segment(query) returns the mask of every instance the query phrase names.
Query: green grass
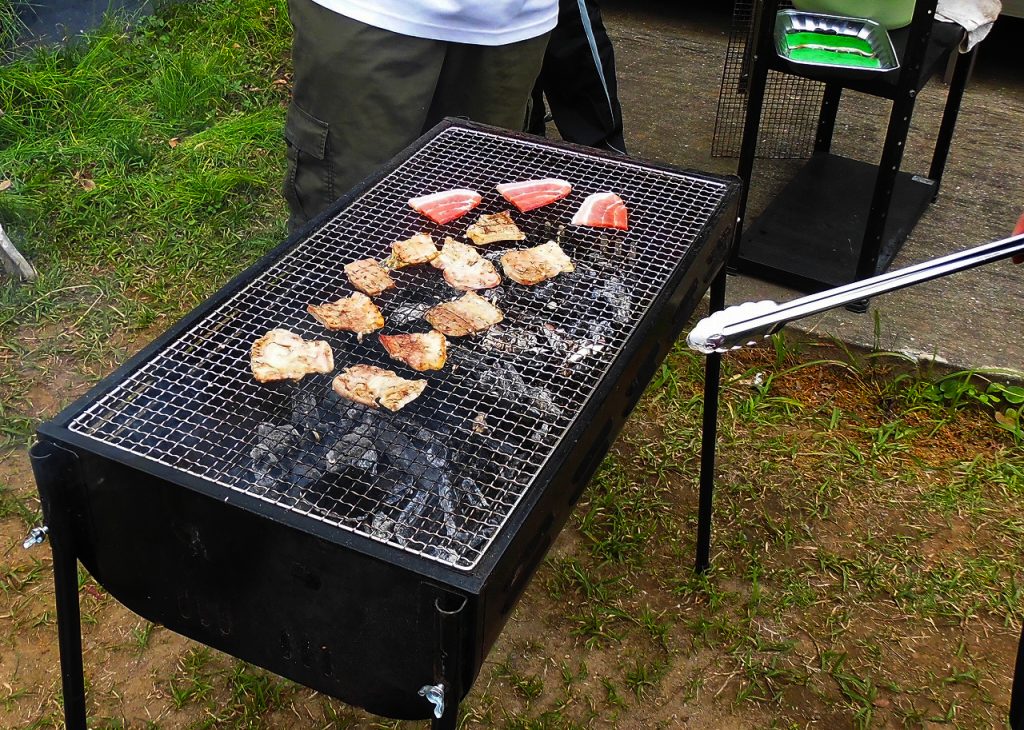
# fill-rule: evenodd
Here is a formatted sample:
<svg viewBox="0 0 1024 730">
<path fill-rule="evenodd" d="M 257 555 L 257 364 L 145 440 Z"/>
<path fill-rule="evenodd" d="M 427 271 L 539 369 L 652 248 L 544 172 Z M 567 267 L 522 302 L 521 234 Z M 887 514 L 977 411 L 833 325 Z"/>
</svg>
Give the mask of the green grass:
<svg viewBox="0 0 1024 730">
<path fill-rule="evenodd" d="M 283 0 L 213 0 L 175 5 L 129 29 L 112 19 L 88 41 L 70 48 L 41 50 L 0 70 L 0 169 L 12 185 L 0 193 L 0 216 L 10 236 L 41 272 L 32 285 L 0 287 L 0 363 L 18 363 L 0 382 L 3 404 L 0 444 L 24 442 L 35 417 L 23 385 L 43 382 L 63 365 L 71 368 L 69 379 L 91 381 L 136 333 L 175 318 L 202 300 L 283 237 L 285 215 L 277 184 L 283 170 L 283 119 L 287 90 L 280 82 L 287 60 L 290 28 Z"/>
<path fill-rule="evenodd" d="M 777 335 L 761 350 L 724 357 L 711 571 L 697 576 L 692 570 L 704 359 L 678 346 L 658 371 L 625 430 L 580 501 L 566 533 L 502 633 L 464 706 L 465 728 L 677 727 L 683 717 L 736 717 L 735 726 L 803 727 L 812 715 L 824 726 L 990 727 L 1000 722 L 1011 645 L 1024 615 L 1024 460 L 1015 423 L 1024 393 L 982 372 L 922 377 L 914 364 L 894 355 L 817 348 Z M 34 285 L 0 287 L 0 446 L 24 444 L 34 424 L 214 291 L 283 236 L 285 211 L 277 189 L 284 165 L 282 135 L 290 31 L 282 0 L 206 0 L 176 5 L 131 28 L 113 21 L 75 49 L 40 51 L 0 70 L 0 177 L 12 184 L 0 193 L 0 220 L 41 271 Z M 120 609 L 83 571 L 80 580 L 88 665 L 116 677 L 143 670 L 153 679 L 140 696 L 123 697 L 119 685 L 89 685 L 96 727 L 146 726 L 135 711 L 143 705 L 162 727 L 291 727 L 297 722 L 313 727 L 423 727 L 374 717 L 155 627 Z M 54 632 L 48 566 L 41 553 L 8 561 L 0 574 L 2 650 L 40 645 Z M 24 683 L 18 675 L 0 696 L 2 712 L 20 712 L 18 727 L 58 727 L 58 684 Z M 0 518 L 16 532 L 39 521 L 34 502 L 12 486 L 0 483 Z M 529 617 L 544 633 L 526 636 L 516 618 Z"/>
</svg>

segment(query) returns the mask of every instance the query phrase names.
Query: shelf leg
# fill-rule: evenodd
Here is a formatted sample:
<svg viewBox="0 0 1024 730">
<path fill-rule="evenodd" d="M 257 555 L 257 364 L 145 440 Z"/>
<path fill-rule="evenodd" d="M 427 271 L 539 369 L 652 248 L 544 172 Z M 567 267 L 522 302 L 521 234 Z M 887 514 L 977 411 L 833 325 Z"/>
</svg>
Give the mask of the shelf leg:
<svg viewBox="0 0 1024 730">
<path fill-rule="evenodd" d="M 942 118 L 928 177 L 936 182 L 936 198 L 944 170 L 952 140 L 964 92 L 976 58 L 976 47 L 966 54 L 960 55 L 955 49 L 951 52 L 956 56 L 953 74 L 947 94 L 947 99 Z"/>
<path fill-rule="evenodd" d="M 905 94 L 894 102 L 867 219 L 866 227 L 856 273 L 856 280 L 867 278 L 876 275 L 890 205 L 903 154 L 905 142 L 908 134 L 916 96 L 912 89 L 908 89 Z"/>
<path fill-rule="evenodd" d="M 821 105 L 814 148 L 815 154 L 826 154 L 830 151 L 837 115 L 842 93 L 842 86 L 837 83 L 826 83 Z"/>
</svg>

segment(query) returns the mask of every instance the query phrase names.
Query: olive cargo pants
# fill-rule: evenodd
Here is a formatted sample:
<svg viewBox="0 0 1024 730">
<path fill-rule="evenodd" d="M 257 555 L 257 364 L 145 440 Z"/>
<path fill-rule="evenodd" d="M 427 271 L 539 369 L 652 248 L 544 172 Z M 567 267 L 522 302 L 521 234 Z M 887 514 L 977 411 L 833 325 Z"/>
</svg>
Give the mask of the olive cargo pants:
<svg viewBox="0 0 1024 730">
<path fill-rule="evenodd" d="M 288 0 L 293 29 L 293 97 L 287 112 L 285 128 L 288 163 L 283 192 L 290 208 L 289 230 L 294 230 L 312 219 L 332 202 L 446 116 L 467 117 L 475 121 L 516 130 L 523 129 L 530 92 L 539 73 L 548 35 L 504 46 L 479 46 L 415 38 L 386 31 L 344 17 L 308 0 Z"/>
</svg>

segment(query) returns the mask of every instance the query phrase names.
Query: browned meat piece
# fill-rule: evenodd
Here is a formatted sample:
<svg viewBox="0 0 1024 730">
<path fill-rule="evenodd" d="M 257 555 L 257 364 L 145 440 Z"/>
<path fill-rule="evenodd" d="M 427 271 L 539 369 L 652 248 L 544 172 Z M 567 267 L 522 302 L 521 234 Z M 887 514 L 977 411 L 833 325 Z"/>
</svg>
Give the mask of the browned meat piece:
<svg viewBox="0 0 1024 730">
<path fill-rule="evenodd" d="M 355 288 L 370 296 L 377 296 L 386 290 L 394 287 L 395 283 L 384 268 L 374 259 L 365 259 L 346 264 L 344 270 L 350 281 Z"/>
<path fill-rule="evenodd" d="M 391 243 L 392 253 L 386 262 L 391 268 L 398 269 L 412 265 L 430 262 L 438 256 L 438 251 L 430 235 L 426 233 L 419 233 L 408 239 Z"/>
<path fill-rule="evenodd" d="M 425 313 L 424 317 L 433 327 L 445 335 L 452 337 L 463 336 L 483 331 L 503 320 L 503 313 L 488 301 L 473 292 L 468 292 L 458 300 L 443 303 L 432 308 Z"/>
<path fill-rule="evenodd" d="M 333 353 L 328 343 L 324 341 L 306 341 L 301 336 L 284 329 L 272 329 L 253 343 L 251 357 L 251 365 L 254 377 L 258 382 L 265 383 L 286 380 L 299 380 L 310 373 L 330 373 L 334 368 Z"/>
<path fill-rule="evenodd" d="M 454 288 L 462 291 L 492 288 L 501 284 L 501 278 L 491 262 L 481 257 L 476 248 L 447 237 L 440 253 L 431 263 L 434 267 L 443 270 L 444 279 Z"/>
<path fill-rule="evenodd" d="M 446 337 L 439 332 L 433 330 L 427 333 L 419 333 L 392 335 L 380 334 L 379 339 L 391 357 L 418 371 L 439 370 L 444 366 L 446 359 Z"/>
<path fill-rule="evenodd" d="M 361 341 L 363 336 L 383 327 L 385 321 L 379 308 L 364 294 L 357 292 L 350 296 L 333 302 L 320 305 L 308 305 L 307 310 L 310 314 L 328 329 L 336 331 L 349 331 L 355 333 Z"/>
<path fill-rule="evenodd" d="M 333 379 L 332 388 L 339 396 L 373 408 L 383 406 L 392 411 L 397 411 L 419 396 L 427 385 L 427 380 L 409 380 L 399 377 L 395 372 L 373 366 L 360 364 L 349 367 Z"/>
<path fill-rule="evenodd" d="M 507 276 L 518 283 L 525 285 L 534 285 L 551 278 L 562 272 L 574 272 L 574 267 L 570 259 L 553 240 L 541 245 L 527 249 L 511 251 L 503 255 L 501 259 L 502 268 Z"/>
<path fill-rule="evenodd" d="M 518 241 L 525 240 L 525 234 L 515 225 L 508 210 L 497 213 L 488 215 L 481 215 L 477 222 L 468 227 L 466 235 L 473 243 L 480 246 L 503 241 Z"/>
</svg>

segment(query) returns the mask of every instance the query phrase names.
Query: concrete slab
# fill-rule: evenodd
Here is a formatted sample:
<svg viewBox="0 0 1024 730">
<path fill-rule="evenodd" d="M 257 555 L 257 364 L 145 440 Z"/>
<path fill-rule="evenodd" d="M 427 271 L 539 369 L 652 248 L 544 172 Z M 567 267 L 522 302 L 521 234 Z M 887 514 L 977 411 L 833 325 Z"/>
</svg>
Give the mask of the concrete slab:
<svg viewBox="0 0 1024 730">
<path fill-rule="evenodd" d="M 614 41 L 627 142 L 631 155 L 710 172 L 733 173 L 737 160 L 710 157 L 719 88 L 731 22 L 731 4 L 716 2 L 690 3 L 618 0 L 602 4 L 607 27 Z M 940 196 L 917 225 L 895 264 L 897 268 L 1007 236 L 1024 206 L 1024 63 L 1013 46 L 1024 27 L 1024 20 L 1001 18 L 989 39 L 981 45 L 978 64 L 966 92 Z M 831 335 L 854 346 L 898 351 L 947 363 L 954 369 L 991 368 L 1024 371 L 1024 267 L 1000 262 L 877 298 L 864 316 L 840 310 L 792 324 L 800 332 Z M 833 147 L 837 153 L 873 162 L 879 158 L 890 102 L 848 91 L 841 106 Z M 933 79 L 918 101 L 902 169 L 926 174 L 945 96 L 942 79 Z M 748 213 L 755 216 L 798 168 L 800 162 L 764 160 L 756 164 Z M 787 301 L 801 293 L 738 275 L 729 279 L 728 304 L 761 299 Z"/>
</svg>

